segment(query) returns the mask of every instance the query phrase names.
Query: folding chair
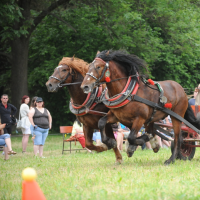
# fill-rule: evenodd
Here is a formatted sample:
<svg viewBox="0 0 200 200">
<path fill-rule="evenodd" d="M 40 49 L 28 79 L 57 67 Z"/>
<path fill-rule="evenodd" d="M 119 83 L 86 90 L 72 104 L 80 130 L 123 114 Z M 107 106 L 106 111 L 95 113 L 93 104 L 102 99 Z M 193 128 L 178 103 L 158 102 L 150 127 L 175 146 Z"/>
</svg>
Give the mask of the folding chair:
<svg viewBox="0 0 200 200">
<path fill-rule="evenodd" d="M 84 149 L 72 149 L 71 142 L 75 142 L 75 145 L 78 140 L 76 139 L 77 140 L 68 141 L 66 140 L 64 135 L 67 134 L 73 133 L 72 132 L 72 130 L 73 126 L 60 126 L 60 133 L 63 134 L 63 144 L 62 155 L 64 151 L 70 151 L 71 154 L 71 151 L 80 150 L 86 150 Z M 70 142 L 70 149 L 69 150 L 65 150 L 64 147 L 64 143 L 66 142 Z"/>
</svg>

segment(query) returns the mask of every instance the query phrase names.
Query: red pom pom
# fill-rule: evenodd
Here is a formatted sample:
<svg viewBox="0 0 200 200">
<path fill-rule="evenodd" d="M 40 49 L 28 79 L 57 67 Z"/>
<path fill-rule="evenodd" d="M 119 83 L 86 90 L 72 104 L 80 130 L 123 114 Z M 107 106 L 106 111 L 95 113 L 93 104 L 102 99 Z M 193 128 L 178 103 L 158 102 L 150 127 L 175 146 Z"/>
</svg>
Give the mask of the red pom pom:
<svg viewBox="0 0 200 200">
<path fill-rule="evenodd" d="M 167 103 L 163 106 L 166 108 L 172 109 L 170 108 L 172 108 L 172 104 L 171 103 Z"/>
<path fill-rule="evenodd" d="M 151 79 L 149 79 L 147 80 L 149 84 L 154 85 L 154 81 Z"/>
<path fill-rule="evenodd" d="M 105 80 L 106 82 L 110 82 L 110 77 L 106 77 Z"/>
</svg>

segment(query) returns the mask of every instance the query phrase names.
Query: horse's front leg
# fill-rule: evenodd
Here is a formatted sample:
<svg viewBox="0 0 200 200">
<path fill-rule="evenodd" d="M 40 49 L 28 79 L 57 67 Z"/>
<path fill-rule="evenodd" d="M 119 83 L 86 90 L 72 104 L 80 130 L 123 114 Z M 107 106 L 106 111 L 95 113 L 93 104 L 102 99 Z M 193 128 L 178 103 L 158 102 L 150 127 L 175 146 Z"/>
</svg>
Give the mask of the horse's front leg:
<svg viewBox="0 0 200 200">
<path fill-rule="evenodd" d="M 127 152 L 128 157 L 132 157 L 132 156 L 138 145 L 142 146 L 145 142 L 149 141 L 149 137 L 146 135 L 145 134 L 137 138 L 137 134 L 144 123 L 144 120 L 138 117 L 139 118 L 135 118 L 132 125 L 131 131 L 128 137 L 128 140 L 129 144 L 126 152 Z"/>
<path fill-rule="evenodd" d="M 86 147 L 91 150 L 93 150 L 99 152 L 106 151 L 108 149 L 106 145 L 96 146 L 93 144 L 93 139 L 92 141 L 93 133 L 93 129 L 84 125 L 83 124 L 83 129 L 86 142 L 85 140 L 85 143 Z"/>
<path fill-rule="evenodd" d="M 112 124 L 107 124 L 107 122 L 112 123 L 116 122 L 116 119 L 114 115 L 109 111 L 107 115 L 101 118 L 98 123 L 98 126 L 100 130 L 102 139 L 103 145 L 106 145 L 108 149 L 109 149 L 113 148 L 115 155 L 116 159 L 116 163 L 122 163 L 122 156 L 118 148 L 117 147 L 117 143 L 114 137 L 113 131 L 111 125 Z"/>
<path fill-rule="evenodd" d="M 148 126 L 145 126 L 145 131 L 148 136 L 149 137 L 151 146 L 155 154 L 156 153 L 159 151 L 160 147 L 160 145 L 157 137 L 154 132 L 154 123 L 150 123 Z"/>
<path fill-rule="evenodd" d="M 109 125 L 108 127 L 107 123 L 109 116 L 107 115 L 103 117 L 99 120 L 98 125 L 99 128 L 101 133 L 102 142 L 105 144 L 106 144 L 107 148 L 109 149 L 117 147 L 117 144 L 115 138 L 114 140 L 114 135 L 113 138 L 108 137 L 107 134 L 109 134 L 109 132 L 113 133 L 111 129 L 109 131 Z"/>
</svg>

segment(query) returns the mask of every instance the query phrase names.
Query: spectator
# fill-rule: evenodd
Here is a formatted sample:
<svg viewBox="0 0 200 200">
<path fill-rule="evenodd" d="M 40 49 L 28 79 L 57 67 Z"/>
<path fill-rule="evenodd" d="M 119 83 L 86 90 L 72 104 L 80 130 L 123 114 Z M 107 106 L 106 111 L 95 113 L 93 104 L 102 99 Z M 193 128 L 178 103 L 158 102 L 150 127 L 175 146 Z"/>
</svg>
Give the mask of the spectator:
<svg viewBox="0 0 200 200">
<path fill-rule="evenodd" d="M 195 105 L 195 103 L 196 97 L 198 93 L 198 88 L 196 87 L 193 94 L 193 98 L 189 99 L 189 101 L 188 101 L 190 105 Z"/>
<path fill-rule="evenodd" d="M 90 153 L 92 153 L 92 151 L 88 149 L 85 145 L 85 139 L 83 131 L 83 125 L 76 117 L 76 121 L 75 119 L 72 130 L 72 136 L 76 136 L 74 137 L 77 138 L 80 143 L 84 149 L 85 149 Z M 74 138 L 72 137 L 71 137 L 72 139 Z"/>
<path fill-rule="evenodd" d="M 33 97 L 31 101 L 30 110 L 34 108 L 35 106 L 36 108 L 36 102 L 37 96 L 36 96 L 34 97 Z M 35 135 L 33 135 L 33 128 L 31 125 L 30 128 L 32 136 L 32 140 L 36 139 L 35 138 Z M 33 143 L 34 145 L 34 140 Z"/>
<path fill-rule="evenodd" d="M 1 97 L 0 110 L 1 119 L 1 123 L 3 124 L 5 123 L 6 125 L 4 129 L 4 134 L 9 133 L 7 134 L 11 134 L 12 130 L 12 121 L 11 117 L 14 117 L 17 111 L 17 108 L 11 104 L 9 103 L 8 102 L 9 98 L 8 100 L 8 96 L 7 94 L 3 94 Z"/>
<path fill-rule="evenodd" d="M 163 146 L 170 147 L 171 145 L 171 141 L 169 141 L 162 139 L 158 136 L 157 137 L 157 138 L 161 147 L 165 147 Z M 165 124 L 171 124 L 172 122 L 169 114 L 162 122 Z M 166 129 L 169 131 L 173 134 L 174 134 L 174 133 L 173 129 Z M 163 133 L 162 132 L 163 135 L 171 139 L 171 137 Z"/>
<path fill-rule="evenodd" d="M 196 96 L 195 103 L 195 105 L 200 105 L 200 91 L 199 93 L 200 89 L 200 83 L 198 86 L 198 92 Z"/>
<path fill-rule="evenodd" d="M 112 126 L 115 138 L 117 142 L 117 146 L 120 151 L 124 150 L 123 149 L 123 136 L 124 138 L 123 129 L 121 127 L 119 121 L 118 123 L 112 124 Z"/>
<path fill-rule="evenodd" d="M 6 133 L 4 135 L 3 132 L 3 128 L 7 125 L 5 124 L 0 124 L 0 146 L 4 146 L 4 150 L 5 154 L 4 152 L 5 157 L 4 160 L 8 160 L 9 158 L 9 156 L 7 155 L 15 154 L 17 153 L 12 150 L 10 135 Z"/>
<path fill-rule="evenodd" d="M 141 148 L 142 148 L 143 151 L 145 148 L 149 150 L 152 150 L 150 142 L 149 141 L 145 143 L 144 143 Z M 145 133 L 145 129 L 144 125 L 143 125 L 138 133 L 138 137 L 144 134 Z"/>
<path fill-rule="evenodd" d="M 31 133 L 30 127 L 31 123 L 30 123 L 28 115 L 29 113 L 29 108 L 28 104 L 30 101 L 30 100 L 29 96 L 25 95 L 22 98 L 20 109 L 21 120 L 22 126 L 23 127 L 22 130 L 23 135 L 22 140 L 22 153 L 25 153 L 26 151 L 27 146 L 29 138 L 29 136 Z"/>
<path fill-rule="evenodd" d="M 30 106 L 30 110 L 35 107 L 36 107 L 36 99 L 39 97 L 36 96 L 32 98 Z"/>
<path fill-rule="evenodd" d="M 101 134 L 100 131 L 95 129 L 94 131 L 92 140 L 96 142 L 97 145 L 100 145 L 102 142 L 101 138 Z"/>
<path fill-rule="evenodd" d="M 36 102 L 36 107 L 30 110 L 29 115 L 29 119 L 31 123 L 32 127 L 34 131 L 35 136 L 34 143 L 34 154 L 36 157 L 39 149 L 39 156 L 43 158 L 43 147 L 45 143 L 45 141 L 48 135 L 48 131 L 51 129 L 52 123 L 52 118 L 50 112 L 45 108 L 44 107 L 44 103 L 42 98 L 41 97 L 37 97 Z"/>
</svg>

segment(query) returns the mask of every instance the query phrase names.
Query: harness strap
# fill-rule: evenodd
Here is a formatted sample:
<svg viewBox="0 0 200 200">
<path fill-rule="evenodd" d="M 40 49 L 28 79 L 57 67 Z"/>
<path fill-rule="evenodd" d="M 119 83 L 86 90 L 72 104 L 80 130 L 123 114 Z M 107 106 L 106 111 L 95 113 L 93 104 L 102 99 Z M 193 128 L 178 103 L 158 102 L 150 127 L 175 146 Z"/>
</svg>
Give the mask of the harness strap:
<svg viewBox="0 0 200 200">
<path fill-rule="evenodd" d="M 194 126 L 183 118 L 174 112 L 166 108 L 159 105 L 158 104 L 148 100 L 140 97 L 136 95 L 134 95 L 133 100 L 143 103 L 154 108 L 154 107 L 161 111 L 170 115 L 182 122 L 189 127 L 199 134 L 200 134 L 200 130 L 199 130 Z"/>
<path fill-rule="evenodd" d="M 157 131 L 158 130 L 167 135 L 173 137 L 173 134 L 162 128 L 158 125 L 154 123 L 154 127 Z"/>
<path fill-rule="evenodd" d="M 159 136 L 163 139 L 167 141 L 173 141 L 173 139 L 170 139 L 161 133 L 154 129 L 154 133 Z"/>
</svg>

